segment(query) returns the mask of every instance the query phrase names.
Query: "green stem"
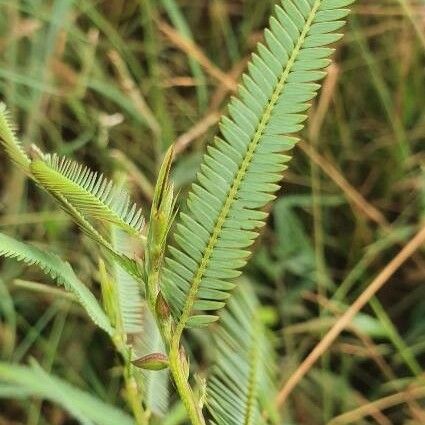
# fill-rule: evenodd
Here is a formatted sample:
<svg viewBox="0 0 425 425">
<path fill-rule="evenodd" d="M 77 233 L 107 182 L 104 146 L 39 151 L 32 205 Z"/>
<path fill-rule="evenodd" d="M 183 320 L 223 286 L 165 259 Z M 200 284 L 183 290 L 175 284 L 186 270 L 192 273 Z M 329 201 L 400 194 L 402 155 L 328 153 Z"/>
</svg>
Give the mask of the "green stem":
<svg viewBox="0 0 425 425">
<path fill-rule="evenodd" d="M 112 339 L 118 352 L 122 355 L 124 362 L 124 369 L 123 376 L 125 387 L 125 399 L 133 414 L 136 424 L 137 425 L 149 425 L 149 416 L 143 407 L 141 391 L 134 373 L 133 366 L 131 363 L 131 353 L 125 343 L 123 333 L 119 331 Z"/>
<path fill-rule="evenodd" d="M 137 425 L 149 425 L 149 420 L 147 415 L 143 408 L 142 403 L 142 399 L 138 385 L 136 380 L 131 370 L 131 365 L 128 365 L 127 371 L 124 373 L 126 392 L 126 396 L 127 402 L 132 411 Z"/>
<path fill-rule="evenodd" d="M 197 400 L 189 383 L 185 371 L 188 367 L 184 363 L 180 355 L 180 341 L 181 333 L 171 335 L 171 329 L 168 318 L 161 317 L 156 310 L 156 297 L 158 295 L 154 289 L 158 287 L 159 276 L 159 272 L 153 268 L 148 275 L 147 280 L 148 304 L 157 323 L 169 358 L 169 368 L 178 392 L 192 425 L 206 425 L 201 409 L 198 406 Z"/>
<path fill-rule="evenodd" d="M 153 314 L 155 318 L 156 316 L 155 309 L 156 303 L 156 299 L 158 295 L 158 291 L 157 289 L 159 278 L 159 271 L 155 270 L 152 270 L 149 274 L 147 280 L 146 291 L 146 295 L 149 307 Z"/>
<path fill-rule="evenodd" d="M 185 407 L 192 425 L 204 425 L 206 424 L 200 408 L 198 406 L 193 392 L 188 382 L 186 375 L 184 371 L 185 367 L 180 356 L 179 345 L 175 343 L 175 338 L 171 345 L 169 353 L 169 367 L 181 399 Z"/>
</svg>

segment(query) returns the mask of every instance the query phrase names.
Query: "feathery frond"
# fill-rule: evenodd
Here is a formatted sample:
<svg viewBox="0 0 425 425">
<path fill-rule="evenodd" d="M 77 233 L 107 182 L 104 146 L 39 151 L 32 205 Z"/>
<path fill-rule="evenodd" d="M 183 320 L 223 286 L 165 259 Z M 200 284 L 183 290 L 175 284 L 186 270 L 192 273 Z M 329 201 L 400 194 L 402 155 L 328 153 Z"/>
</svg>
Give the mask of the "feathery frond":
<svg viewBox="0 0 425 425">
<path fill-rule="evenodd" d="M 4 234 L 0 233 L 0 256 L 7 258 L 12 258 L 22 262 L 28 265 L 36 265 L 48 275 L 54 279 L 75 295 L 92 320 L 97 325 L 110 335 L 113 335 L 113 330 L 107 317 L 96 299 L 86 286 L 77 278 L 69 263 L 63 261 L 56 255 L 40 249 L 34 246 L 18 241 Z"/>
<path fill-rule="evenodd" d="M 54 154 L 44 156 L 43 160 L 34 160 L 30 166 L 31 171 L 37 181 L 49 192 L 62 195 L 71 204 L 85 216 L 113 224 L 134 235 L 140 235 L 144 225 L 144 219 L 141 209 L 137 208 L 136 204 L 131 202 L 129 194 L 124 190 L 116 187 L 102 175 L 98 174 L 79 164 L 63 157 Z"/>
<path fill-rule="evenodd" d="M 23 366 L 5 363 L 0 363 L 0 382 L 17 385 L 17 389 L 21 389 L 23 395 L 49 400 L 60 405 L 80 422 L 84 425 L 134 425 L 134 420 L 126 413 L 100 400 L 78 388 L 73 386 L 59 378 L 48 374 L 39 365 Z"/>
<path fill-rule="evenodd" d="M 27 156 L 15 134 L 15 131 L 4 104 L 0 103 L 0 143 L 12 161 L 22 168 L 38 185 L 51 194 L 86 234 L 100 245 L 131 274 L 137 278 L 141 277 L 138 265 L 135 261 L 121 253 L 115 251 L 111 245 L 88 220 L 93 219 L 115 224 L 130 234 L 140 236 L 144 225 L 144 220 L 141 209 L 131 202 L 127 192 L 120 190 L 112 185 L 107 179 L 72 161 L 60 158 L 56 155 L 44 155 L 39 153 L 36 159 L 32 160 Z"/>
<path fill-rule="evenodd" d="M 0 103 L 0 143 L 4 148 L 6 152 L 13 162 L 19 166 L 23 170 L 27 173 L 29 173 L 29 166 L 31 161 L 16 136 L 14 127 L 11 122 L 10 115 L 4 103 Z"/>
<path fill-rule="evenodd" d="M 202 310 L 211 311 L 223 307 L 233 285 L 228 281 L 238 276 L 249 255 L 249 249 L 268 215 L 261 210 L 267 203 L 275 198 L 274 194 L 279 188 L 278 183 L 290 157 L 281 153 L 292 148 L 298 139 L 290 136 L 302 129 L 309 103 L 316 95 L 319 85 L 315 83 L 326 75 L 322 70 L 330 64 L 329 56 L 334 50 L 325 46 L 338 40 L 342 36 L 333 32 L 344 25 L 344 18 L 349 12 L 345 7 L 355 0 L 284 0 L 275 10 L 275 16 L 270 19 L 270 28 L 265 30 L 265 44 L 260 43 L 248 66 L 248 73 L 243 76 L 243 82 L 238 91 L 238 97 L 232 99 L 228 108 L 230 117 L 223 117 L 220 124 L 221 136 L 216 138 L 213 145 L 209 146 L 196 182 L 193 186 L 187 202 L 187 212 L 181 214 L 175 235 L 176 247 L 170 248 L 163 277 L 162 289 L 178 323 L 177 330 L 182 331 L 193 315 Z"/>
<path fill-rule="evenodd" d="M 141 273 L 139 269 L 139 266 L 135 260 L 116 250 L 114 248 L 109 241 L 94 228 L 87 220 L 64 196 L 58 193 L 49 192 L 54 198 L 71 217 L 84 233 L 106 250 L 106 251 L 112 259 L 118 263 L 130 274 L 136 278 L 141 279 Z"/>
<path fill-rule="evenodd" d="M 248 282 L 243 282 L 243 288 L 238 288 L 226 308 L 220 315 L 220 328 L 215 336 L 216 354 L 217 359 L 208 383 L 207 392 L 207 405 L 216 425 L 261 425 L 266 423 L 261 414 L 263 410 L 267 409 L 268 401 L 273 400 L 275 395 L 275 389 L 272 378 L 273 366 L 273 350 L 267 330 L 261 321 L 259 303 L 253 290 Z"/>
<path fill-rule="evenodd" d="M 143 320 L 143 311 L 144 305 L 141 293 L 141 287 L 134 277 L 127 272 L 121 265 L 114 262 L 114 274 L 118 295 L 118 303 L 123 331 L 128 334 L 137 334 L 143 331 L 144 327 Z M 121 230 L 116 228 L 112 230 L 113 248 L 127 255 L 131 255 L 130 250 L 131 242 L 126 234 Z"/>
</svg>

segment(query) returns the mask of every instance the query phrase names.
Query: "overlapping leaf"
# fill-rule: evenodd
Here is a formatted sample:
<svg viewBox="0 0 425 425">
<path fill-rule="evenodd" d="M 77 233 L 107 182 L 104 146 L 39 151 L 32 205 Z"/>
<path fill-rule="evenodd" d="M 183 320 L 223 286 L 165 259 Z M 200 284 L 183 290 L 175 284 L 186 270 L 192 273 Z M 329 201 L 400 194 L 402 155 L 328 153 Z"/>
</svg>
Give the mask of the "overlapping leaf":
<svg viewBox="0 0 425 425">
<path fill-rule="evenodd" d="M 197 179 L 188 197 L 187 211 L 181 214 L 175 235 L 176 247 L 170 249 L 163 278 L 163 289 L 181 329 L 191 323 L 206 324 L 214 319 L 199 315 L 198 311 L 216 310 L 224 306 L 230 289 L 234 286 L 228 281 L 238 276 L 249 255 L 249 248 L 253 243 L 267 215 L 261 210 L 274 196 L 289 157 L 281 153 L 293 147 L 297 140 L 291 135 L 302 129 L 309 103 L 315 96 L 319 86 L 316 82 L 325 76 L 323 70 L 330 62 L 329 57 L 333 50 L 325 46 L 338 40 L 342 35 L 333 33 L 344 24 L 343 18 L 350 12 L 345 8 L 354 0 L 285 0 L 275 10 L 275 16 L 270 19 L 270 28 L 265 31 L 265 44 L 259 44 L 257 52 L 253 56 L 238 92 L 238 97 L 231 100 L 229 107 L 229 117 L 223 117 L 220 124 L 221 136 L 209 147 Z"/>
<path fill-rule="evenodd" d="M 112 336 L 113 330 L 107 317 L 94 296 L 88 289 L 77 277 L 69 264 L 63 261 L 56 255 L 40 249 L 36 247 L 16 240 L 4 234 L 0 233 L 0 256 L 11 258 L 21 261 L 29 265 L 35 265 L 42 269 L 45 273 L 53 278 L 60 284 L 64 286 L 68 291 L 72 292 L 94 322 L 101 328 Z"/>
<path fill-rule="evenodd" d="M 162 353 L 166 352 L 158 326 L 143 297 L 140 283 L 124 270 L 119 264 L 115 263 L 113 269 L 118 301 L 117 306 L 123 331 L 131 335 L 132 355 L 134 360 L 150 354 L 158 352 Z M 167 412 L 169 400 L 169 370 L 154 371 L 137 369 L 142 376 L 142 381 L 144 400 L 147 408 L 157 416 L 162 416 Z M 129 256 L 132 244 L 131 238 L 120 229 L 114 228 L 112 233 L 113 247 Z"/>
<path fill-rule="evenodd" d="M 100 233 L 93 226 L 64 196 L 59 193 L 50 193 L 54 198 L 71 217 L 84 233 L 106 250 L 112 259 L 118 263 L 133 276 L 139 279 L 140 275 L 139 266 L 135 260 L 126 256 L 123 252 L 118 252 L 104 236 Z"/>
<path fill-rule="evenodd" d="M 0 108 L 0 144 L 13 162 L 17 164 L 21 169 L 41 187 L 53 196 L 62 207 L 73 219 L 87 235 L 100 245 L 134 277 L 141 278 L 138 265 L 134 260 L 115 250 L 107 239 L 89 222 L 94 219 L 102 223 L 109 223 L 121 228 L 130 234 L 140 236 L 144 223 L 141 209 L 131 202 L 127 192 L 116 187 L 103 176 L 91 171 L 86 167 L 81 166 L 74 162 L 54 155 L 44 155 L 35 148 L 36 157 L 33 161 L 26 153 L 17 137 L 8 112 L 2 102 Z"/>
<path fill-rule="evenodd" d="M 122 325 L 124 333 L 133 334 L 138 334 L 144 330 L 143 315 L 144 304 L 141 292 L 141 284 L 119 264 L 115 261 L 114 266 L 114 276 L 117 288 L 118 302 Z M 113 245 L 115 249 L 126 255 L 130 255 L 131 240 L 124 232 L 116 228 L 113 231 Z"/>
<path fill-rule="evenodd" d="M 254 293 L 248 282 L 243 282 L 242 287 L 236 290 L 226 309 L 221 313 L 220 328 L 215 337 L 216 353 L 217 360 L 208 383 L 207 392 L 207 406 L 214 419 L 213 424 L 220 425 L 260 425 L 267 424 L 263 416 L 270 418 L 274 416 L 268 409 L 276 394 L 273 382 L 273 349 L 269 337 L 268 332 L 261 321 L 260 313 L 260 306 Z M 262 415 L 263 410 L 268 415 Z"/>
<path fill-rule="evenodd" d="M 10 115 L 6 108 L 6 106 L 4 103 L 0 103 L 0 145 L 2 145 L 8 155 L 14 163 L 15 163 L 26 172 L 29 173 L 30 158 L 29 158 L 15 134 L 15 129 L 11 122 Z"/>
<path fill-rule="evenodd" d="M 116 225 L 132 234 L 139 235 L 144 225 L 144 219 L 141 209 L 137 208 L 136 204 L 131 202 L 130 197 L 126 191 L 116 187 L 102 175 L 99 175 L 86 167 L 65 158 L 55 155 L 45 155 L 43 159 L 33 161 L 30 166 L 31 171 L 35 178 L 45 189 L 54 194 L 63 196 L 78 210 L 84 215 L 93 218 Z"/>
<path fill-rule="evenodd" d="M 83 425 L 134 425 L 134 420 L 126 413 L 114 407 L 86 392 L 70 384 L 55 376 L 50 375 L 36 364 L 31 366 L 23 366 L 4 363 L 0 363 L 0 383 L 7 383 L 15 385 L 15 391 L 10 394 L 8 398 L 12 397 L 15 393 L 19 396 L 30 396 L 48 400 L 58 404 L 66 410 Z"/>
</svg>

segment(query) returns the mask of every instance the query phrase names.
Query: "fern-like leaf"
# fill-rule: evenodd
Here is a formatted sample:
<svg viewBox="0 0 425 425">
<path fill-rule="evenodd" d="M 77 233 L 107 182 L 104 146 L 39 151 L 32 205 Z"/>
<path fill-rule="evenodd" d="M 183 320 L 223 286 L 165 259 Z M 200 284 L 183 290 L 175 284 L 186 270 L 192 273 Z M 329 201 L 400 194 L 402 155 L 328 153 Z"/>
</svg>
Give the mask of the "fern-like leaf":
<svg viewBox="0 0 425 425">
<path fill-rule="evenodd" d="M 141 236 L 144 220 L 141 210 L 131 203 L 127 192 L 120 190 L 112 185 L 109 181 L 86 168 L 66 159 L 62 159 L 55 155 L 43 155 L 35 146 L 34 153 L 36 157 L 33 161 L 28 157 L 15 134 L 15 129 L 11 122 L 9 113 L 4 104 L 0 102 L 0 144 L 13 162 L 14 162 L 43 189 L 50 193 L 86 234 L 104 248 L 112 258 L 120 264 L 133 276 L 139 279 L 141 275 L 137 262 L 121 253 L 117 252 L 105 238 L 88 220 L 95 219 L 103 222 L 112 223 L 131 234 Z"/>
<path fill-rule="evenodd" d="M 66 410 L 83 425 L 134 425 L 134 420 L 127 414 L 119 409 L 112 406 L 84 391 L 78 388 L 73 386 L 59 378 L 49 374 L 36 364 L 29 366 L 25 366 L 3 363 L 0 362 L 0 383 L 14 384 L 17 392 L 20 390 L 20 396 L 36 397 L 48 400 L 58 404 Z"/>
<path fill-rule="evenodd" d="M 141 274 L 138 263 L 134 259 L 130 258 L 122 252 L 118 252 L 105 237 L 98 232 L 93 226 L 62 194 L 50 192 L 50 193 L 61 206 L 71 217 L 84 233 L 106 250 L 106 251 L 113 260 L 119 264 L 130 274 L 137 279 L 141 279 Z"/>
<path fill-rule="evenodd" d="M 11 122 L 10 115 L 6 108 L 6 106 L 4 103 L 0 103 L 0 143 L 3 147 L 10 158 L 16 164 L 27 173 L 29 172 L 30 159 L 24 150 L 20 142 L 17 138 L 15 134 L 15 129 Z"/>
<path fill-rule="evenodd" d="M 35 160 L 30 164 L 30 169 L 37 181 L 48 191 L 56 195 L 61 194 L 71 204 L 84 215 L 105 222 L 113 224 L 134 235 L 140 235 L 144 225 L 144 219 L 141 209 L 137 208 L 136 204 L 131 202 L 130 197 L 126 191 L 113 186 L 113 184 L 104 177 L 73 161 L 53 154 L 44 156 L 43 160 Z"/>
<path fill-rule="evenodd" d="M 114 262 L 114 272 L 117 289 L 119 309 L 123 331 L 128 334 L 137 334 L 143 331 L 144 326 L 143 321 L 143 299 L 141 293 L 141 286 L 137 280 L 122 267 L 122 265 Z M 116 228 L 113 231 L 113 248 L 126 255 L 130 255 L 131 240 L 124 232 Z"/>
<path fill-rule="evenodd" d="M 7 258 L 13 258 L 28 265 L 35 265 L 42 269 L 46 274 L 50 276 L 66 289 L 74 294 L 95 324 L 110 335 L 114 334 L 109 320 L 96 299 L 86 286 L 77 278 L 69 263 L 62 261 L 59 257 L 54 254 L 47 252 L 36 247 L 16 240 L 4 234 L 0 233 L 0 256 Z"/>
<path fill-rule="evenodd" d="M 207 405 L 216 425 L 261 425 L 266 423 L 262 416 L 262 410 L 267 411 L 270 400 L 273 401 L 275 394 L 275 388 L 272 377 L 273 367 L 273 350 L 268 333 L 261 321 L 260 314 L 260 306 L 255 294 L 248 282 L 244 282 L 243 289 L 238 289 L 221 314 L 220 328 L 215 337 L 216 353 L 217 360 L 208 383 L 207 392 Z M 273 415 L 268 412 L 269 418 Z"/>
<path fill-rule="evenodd" d="M 170 249 L 163 275 L 163 291 L 178 322 L 177 333 L 181 332 L 199 311 L 216 310 L 224 306 L 229 290 L 234 286 L 228 281 L 238 276 L 249 255 L 249 248 L 253 243 L 267 215 L 260 210 L 275 197 L 273 193 L 280 188 L 278 183 L 290 157 L 280 153 L 293 147 L 297 139 L 291 136 L 302 129 L 310 99 L 314 98 L 319 87 L 315 82 L 323 78 L 326 73 L 321 70 L 330 64 L 329 57 L 333 50 L 325 46 L 338 40 L 342 35 L 332 33 L 344 24 L 343 18 L 350 12 L 345 7 L 355 0 L 283 0 L 281 6 L 276 6 L 275 15 L 270 21 L 270 28 L 265 31 L 266 44 L 260 44 L 248 67 L 249 72 L 243 76 L 243 83 L 239 88 L 238 97 L 231 100 L 229 107 L 229 117 L 223 117 L 220 124 L 221 137 L 217 137 L 213 146 L 209 146 L 195 184 L 188 197 L 187 212 L 181 214 L 175 235 L 177 246 Z"/>
</svg>

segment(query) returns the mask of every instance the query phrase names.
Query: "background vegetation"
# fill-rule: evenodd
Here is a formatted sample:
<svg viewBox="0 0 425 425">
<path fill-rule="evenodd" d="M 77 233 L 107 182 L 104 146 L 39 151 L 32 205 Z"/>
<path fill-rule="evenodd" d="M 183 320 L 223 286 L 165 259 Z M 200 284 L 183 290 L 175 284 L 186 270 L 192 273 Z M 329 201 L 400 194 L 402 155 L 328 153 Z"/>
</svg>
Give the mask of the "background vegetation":
<svg viewBox="0 0 425 425">
<path fill-rule="evenodd" d="M 274 328 L 282 359 L 279 365 L 288 378 L 339 317 L 410 240 L 425 220 L 425 77 L 425 4 L 423 0 L 358 0 L 350 17 L 346 37 L 339 43 L 329 75 L 311 113 L 309 124 L 284 180 L 284 187 L 246 272 L 264 302 L 264 314 Z M 167 146 L 176 142 L 177 155 L 173 176 L 183 195 L 194 177 L 205 146 L 216 132 L 219 113 L 236 87 L 237 80 L 264 27 L 274 1 L 238 0 L 98 0 L 0 0 L 0 97 L 10 106 L 26 145 L 36 142 L 45 149 L 74 157 L 111 176 L 128 172 L 133 193 L 148 212 L 158 165 Z M 425 365 L 425 251 L 423 247 L 408 259 L 332 345 L 291 394 L 286 403 L 287 424 L 425 424 L 423 369 Z M 12 262 L 2 262 L 0 272 L 0 361 L 25 362 L 34 357 L 45 368 L 113 404 L 123 406 L 117 360 L 107 339 L 93 327 L 69 297 L 51 287 L 40 273 Z M 44 246 L 70 260 L 84 281 L 97 288 L 97 252 L 53 202 L 25 180 L 0 154 L 0 229 Z M 34 400 L 10 401 L 0 401 L 0 424 L 75 424 L 59 407 Z M 212 338 L 193 334 L 192 346 L 200 367 L 207 361 Z M 176 414 L 173 424 L 185 423 Z M 0 398 L 9 395 L 0 386 Z"/>
</svg>

